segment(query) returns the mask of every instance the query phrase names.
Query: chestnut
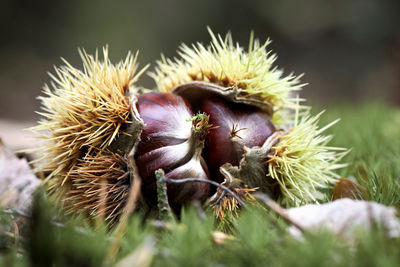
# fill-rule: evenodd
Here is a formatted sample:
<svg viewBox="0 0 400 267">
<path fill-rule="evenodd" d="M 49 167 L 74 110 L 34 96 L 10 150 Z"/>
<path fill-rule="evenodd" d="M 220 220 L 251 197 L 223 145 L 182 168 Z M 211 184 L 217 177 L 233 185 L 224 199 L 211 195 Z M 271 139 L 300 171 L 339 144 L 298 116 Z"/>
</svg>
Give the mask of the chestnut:
<svg viewBox="0 0 400 267">
<path fill-rule="evenodd" d="M 205 155 L 210 171 L 211 179 L 221 183 L 223 180 L 223 176 L 219 171 L 219 167 L 226 163 L 230 163 L 235 166 L 238 166 L 243 156 L 245 146 L 250 148 L 256 146 L 261 146 L 271 134 L 275 132 L 275 128 L 270 119 L 269 115 L 255 107 L 243 104 L 233 103 L 219 97 L 213 97 L 204 101 L 202 105 L 202 111 L 210 115 L 210 123 L 217 127 L 208 133 L 206 140 L 206 146 Z"/>
<path fill-rule="evenodd" d="M 202 156 L 202 152 L 204 145 L 205 131 L 208 129 L 199 128 L 193 126 L 193 115 L 189 103 L 179 96 L 171 93 L 159 93 L 154 92 L 140 95 L 139 94 L 136 106 L 141 118 L 145 124 L 141 134 L 141 139 L 138 144 L 135 159 L 142 181 L 142 191 L 144 198 L 152 207 L 157 203 L 155 171 L 159 169 L 163 169 L 167 178 L 174 179 L 178 179 L 194 177 L 202 179 L 209 179 L 208 169 Z M 175 210 L 179 210 L 180 206 L 193 200 L 205 201 L 209 194 L 209 184 L 205 183 L 190 183 L 177 185 L 168 184 L 168 196 L 171 207 Z"/>
</svg>

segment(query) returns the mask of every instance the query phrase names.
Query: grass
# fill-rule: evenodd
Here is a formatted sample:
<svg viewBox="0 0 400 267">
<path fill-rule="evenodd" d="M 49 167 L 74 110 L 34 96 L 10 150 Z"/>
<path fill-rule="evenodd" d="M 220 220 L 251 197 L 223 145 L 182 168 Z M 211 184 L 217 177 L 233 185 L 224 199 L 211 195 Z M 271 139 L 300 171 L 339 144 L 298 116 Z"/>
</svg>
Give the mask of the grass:
<svg viewBox="0 0 400 267">
<path fill-rule="evenodd" d="M 344 177 L 353 177 L 356 181 L 367 189 L 367 199 L 388 205 L 393 205 L 400 209 L 400 109 L 395 109 L 387 106 L 382 103 L 370 103 L 361 105 L 354 106 L 347 104 L 338 105 L 334 107 L 330 107 L 328 112 L 322 117 L 321 125 L 329 122 L 337 118 L 341 118 L 340 122 L 328 130 L 327 132 L 334 135 L 334 139 L 330 142 L 334 146 L 339 146 L 351 148 L 352 150 L 343 160 L 349 164 L 347 168 L 342 169 L 339 173 Z"/>
<path fill-rule="evenodd" d="M 260 207 L 243 211 L 235 224 L 233 239 L 229 238 L 222 244 L 213 243 L 212 233 L 217 228 L 213 217 L 208 213 L 204 220 L 192 207 L 184 210 L 180 221 L 174 221 L 156 226 L 150 221 L 144 222 L 140 213 L 132 216 L 124 237 L 121 241 L 121 247 L 116 257 L 107 261 L 107 252 L 114 235 L 101 226 L 94 229 L 86 225 L 77 218 L 59 218 L 64 226 L 57 226 L 52 223 L 57 212 L 45 199 L 40 198 L 35 203 L 31 220 L 26 229 L 20 229 L 23 239 L 15 239 L 9 234 L 15 231 L 10 225 L 13 218 L 6 214 L 0 215 L 0 266 L 105 266 L 112 265 L 133 254 L 134 263 L 150 261 L 152 266 L 344 266 L 398 266 L 400 259 L 400 239 L 387 239 L 382 228 L 378 224 L 372 233 L 358 232 L 356 240 L 351 244 L 338 237 L 325 232 L 306 235 L 302 242 L 291 238 L 285 230 L 285 223 Z M 350 164 L 339 172 L 344 177 L 352 177 L 367 190 L 366 199 L 375 201 L 400 208 L 400 109 L 389 107 L 381 103 L 370 103 L 361 105 L 344 104 L 329 108 L 321 119 L 321 125 L 340 117 L 341 121 L 327 131 L 335 136 L 331 144 L 335 146 L 351 147 L 352 151 L 343 159 Z M 146 245 L 149 239 L 157 241 L 155 247 Z"/>
</svg>

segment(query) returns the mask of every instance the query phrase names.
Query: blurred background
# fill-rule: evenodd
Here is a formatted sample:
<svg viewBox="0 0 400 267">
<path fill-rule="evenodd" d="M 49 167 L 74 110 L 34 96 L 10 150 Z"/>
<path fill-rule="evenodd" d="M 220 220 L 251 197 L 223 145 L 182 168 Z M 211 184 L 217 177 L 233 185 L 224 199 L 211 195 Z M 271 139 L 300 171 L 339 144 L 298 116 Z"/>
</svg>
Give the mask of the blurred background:
<svg viewBox="0 0 400 267">
<path fill-rule="evenodd" d="M 36 97 L 41 94 L 42 85 L 49 81 L 48 71 L 53 72 L 53 66 L 62 64 L 60 57 L 64 57 L 75 66 L 81 66 L 77 48 L 82 47 L 91 53 L 108 43 L 112 60 L 118 61 L 126 56 L 128 50 L 140 50 L 139 60 L 142 66 L 148 63 L 154 64 L 162 53 L 169 57 L 175 56 L 177 47 L 183 42 L 188 44 L 198 41 L 208 43 L 210 39 L 205 26 L 209 26 L 216 32 L 224 34 L 230 29 L 235 40 L 247 47 L 250 31 L 254 30 L 255 36 L 263 41 L 268 37 L 274 41 L 269 48 L 279 55 L 276 64 L 287 73 L 304 74 L 303 82 L 310 83 L 303 89 L 302 96 L 322 106 L 338 102 L 358 102 L 377 98 L 394 105 L 400 104 L 400 0 L 305 0 L 301 1 L 279 0 L 255 0 L 251 1 L 225 0 L 178 1 L 173 0 L 133 1 L 116 0 L 112 1 L 101 1 L 2 0 L 0 11 L 1 40 L 0 47 L 0 136 L 9 135 L 16 120 L 19 124 L 16 128 L 33 124 L 38 118 L 34 111 L 39 109 L 40 104 Z M 143 77 L 140 84 L 146 87 L 154 87 L 151 78 Z"/>
</svg>

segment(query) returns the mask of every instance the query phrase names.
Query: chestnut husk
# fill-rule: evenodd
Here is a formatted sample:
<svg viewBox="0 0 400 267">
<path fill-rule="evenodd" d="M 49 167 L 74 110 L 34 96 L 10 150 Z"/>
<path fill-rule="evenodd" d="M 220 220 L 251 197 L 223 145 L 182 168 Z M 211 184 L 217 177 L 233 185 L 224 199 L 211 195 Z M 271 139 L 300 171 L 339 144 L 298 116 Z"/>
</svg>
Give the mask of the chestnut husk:
<svg viewBox="0 0 400 267">
<path fill-rule="evenodd" d="M 232 103 L 236 103 L 243 104 L 259 108 L 271 117 L 273 115 L 274 109 L 272 105 L 256 95 L 249 95 L 235 85 L 228 87 L 226 87 L 213 83 L 201 81 L 192 81 L 190 82 L 183 83 L 173 88 L 171 91 L 173 93 L 181 96 L 185 99 L 190 103 L 194 110 L 199 110 L 204 101 L 207 99 L 217 96 L 225 99 Z"/>
</svg>

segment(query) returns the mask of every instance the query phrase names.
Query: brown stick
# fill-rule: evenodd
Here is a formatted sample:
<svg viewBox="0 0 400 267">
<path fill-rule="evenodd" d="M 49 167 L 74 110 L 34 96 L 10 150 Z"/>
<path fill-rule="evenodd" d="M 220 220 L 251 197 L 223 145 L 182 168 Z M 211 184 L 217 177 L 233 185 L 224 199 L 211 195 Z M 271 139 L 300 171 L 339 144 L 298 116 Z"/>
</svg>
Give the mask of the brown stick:
<svg viewBox="0 0 400 267">
<path fill-rule="evenodd" d="M 157 200 L 158 204 L 157 204 L 159 215 L 159 219 L 162 221 L 167 221 L 173 218 L 173 216 L 169 204 L 167 192 L 167 185 L 163 180 L 164 176 L 165 178 L 165 174 L 162 169 L 158 169 L 155 173 L 157 188 Z"/>
<path fill-rule="evenodd" d="M 247 206 L 232 190 L 225 186 L 213 181 L 200 179 L 198 178 L 188 178 L 176 180 L 171 179 L 164 177 L 163 180 L 164 181 L 167 183 L 171 183 L 178 184 L 192 182 L 199 182 L 208 183 L 213 185 L 227 192 L 239 202 L 239 204 L 245 208 L 247 208 Z"/>
<path fill-rule="evenodd" d="M 115 257 L 119 250 L 121 241 L 126 229 L 131 213 L 135 210 L 137 201 L 140 194 L 141 186 L 141 179 L 138 172 L 136 164 L 134 160 L 134 155 L 136 147 L 134 146 L 129 154 L 127 159 L 128 163 L 129 172 L 131 176 L 131 185 L 128 198 L 117 227 L 115 231 L 115 236 L 113 241 L 110 246 L 108 253 L 106 262 L 111 263 Z"/>
</svg>

